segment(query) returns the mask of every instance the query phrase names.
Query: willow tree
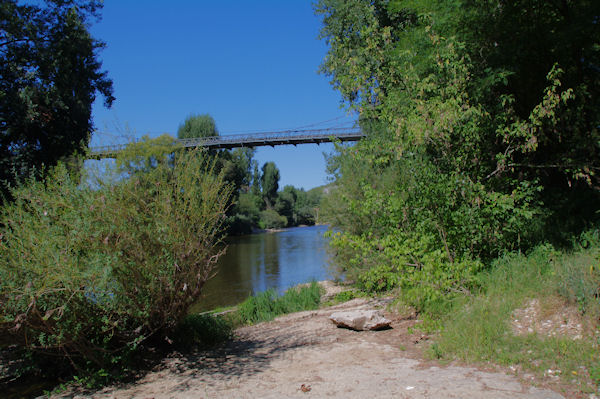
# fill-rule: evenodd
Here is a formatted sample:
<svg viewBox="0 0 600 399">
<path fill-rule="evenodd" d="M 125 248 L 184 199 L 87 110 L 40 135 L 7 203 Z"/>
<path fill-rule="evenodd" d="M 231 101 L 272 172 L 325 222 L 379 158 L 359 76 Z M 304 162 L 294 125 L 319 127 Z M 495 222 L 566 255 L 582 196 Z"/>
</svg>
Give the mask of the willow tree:
<svg viewBox="0 0 600 399">
<path fill-rule="evenodd" d="M 200 138 L 218 136 L 219 134 L 213 117 L 208 114 L 203 114 L 199 115 L 192 115 L 186 118 L 183 124 L 180 125 L 178 129 L 177 136 L 179 139 L 194 138 Z"/>
</svg>

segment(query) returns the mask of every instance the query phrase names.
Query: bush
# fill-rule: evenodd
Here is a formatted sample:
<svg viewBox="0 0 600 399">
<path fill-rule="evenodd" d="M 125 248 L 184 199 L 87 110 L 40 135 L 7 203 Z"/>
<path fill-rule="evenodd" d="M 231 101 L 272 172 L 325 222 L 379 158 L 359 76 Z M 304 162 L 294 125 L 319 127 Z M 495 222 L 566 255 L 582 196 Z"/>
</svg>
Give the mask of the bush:
<svg viewBox="0 0 600 399">
<path fill-rule="evenodd" d="M 288 222 L 286 217 L 278 214 L 275 210 L 271 209 L 267 209 L 260 213 L 260 224 L 262 228 L 283 228 L 287 226 Z"/>
<path fill-rule="evenodd" d="M 58 166 L 44 182 L 31 181 L 13 190 L 14 203 L 4 208 L 0 215 L 0 347 L 13 344 L 30 351 L 58 356 L 80 369 L 87 367 L 100 368 L 122 364 L 139 345 L 151 338 L 161 340 L 171 333 L 197 299 L 220 254 L 216 246 L 220 241 L 225 209 L 230 190 L 211 170 L 211 163 L 195 152 L 174 156 L 172 165 L 158 164 L 155 168 L 95 189 L 76 184 L 63 166 Z"/>
<path fill-rule="evenodd" d="M 482 262 L 464 255 L 450 259 L 444 247 L 440 248 L 435 236 L 410 234 L 397 231 L 380 237 L 373 234 L 356 235 L 338 232 L 329 232 L 330 244 L 336 255 L 336 267 L 350 280 L 355 281 L 359 289 L 369 293 L 379 293 L 397 289 L 405 302 L 419 310 L 447 295 L 459 292 L 469 292 L 478 286 L 477 274 L 484 268 Z"/>
</svg>

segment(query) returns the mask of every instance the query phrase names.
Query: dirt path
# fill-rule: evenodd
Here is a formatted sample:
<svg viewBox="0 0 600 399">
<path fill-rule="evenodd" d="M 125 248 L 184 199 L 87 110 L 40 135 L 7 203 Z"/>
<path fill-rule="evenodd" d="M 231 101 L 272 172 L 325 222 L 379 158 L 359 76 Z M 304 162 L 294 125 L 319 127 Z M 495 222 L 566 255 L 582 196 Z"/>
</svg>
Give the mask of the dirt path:
<svg viewBox="0 0 600 399">
<path fill-rule="evenodd" d="M 239 329 L 235 340 L 218 350 L 185 356 L 179 355 L 165 360 L 158 370 L 149 373 L 134 384 L 106 388 L 98 392 L 66 393 L 61 397 L 100 398 L 345 398 L 563 398 L 555 392 L 524 385 L 514 376 L 455 366 L 441 367 L 417 360 L 416 356 L 425 337 L 408 333 L 416 321 L 387 314 L 393 320 L 392 329 L 375 332 L 357 332 L 336 328 L 327 318 L 334 310 L 382 307 L 382 301 L 356 299 L 340 305 L 316 311 L 303 312 L 281 317 L 272 322 Z"/>
</svg>

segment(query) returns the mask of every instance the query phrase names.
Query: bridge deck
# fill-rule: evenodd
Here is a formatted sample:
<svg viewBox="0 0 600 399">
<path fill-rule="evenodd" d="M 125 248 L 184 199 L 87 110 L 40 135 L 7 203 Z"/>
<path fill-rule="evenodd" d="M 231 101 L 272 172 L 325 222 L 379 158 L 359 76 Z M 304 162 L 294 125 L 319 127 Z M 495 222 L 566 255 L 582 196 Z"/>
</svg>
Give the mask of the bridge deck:
<svg viewBox="0 0 600 399">
<path fill-rule="evenodd" d="M 179 139 L 175 141 L 174 146 L 178 148 L 203 147 L 211 149 L 228 149 L 244 147 L 255 148 L 253 147 L 287 145 L 308 144 L 312 143 L 317 144 L 335 141 L 357 141 L 365 135 L 359 129 L 353 128 L 333 128 L 331 129 L 293 130 L 289 131 L 234 135 L 229 135 L 200 138 Z M 90 153 L 90 157 L 95 159 L 112 157 L 122 150 L 129 144 L 121 144 L 112 146 L 92 147 Z"/>
</svg>

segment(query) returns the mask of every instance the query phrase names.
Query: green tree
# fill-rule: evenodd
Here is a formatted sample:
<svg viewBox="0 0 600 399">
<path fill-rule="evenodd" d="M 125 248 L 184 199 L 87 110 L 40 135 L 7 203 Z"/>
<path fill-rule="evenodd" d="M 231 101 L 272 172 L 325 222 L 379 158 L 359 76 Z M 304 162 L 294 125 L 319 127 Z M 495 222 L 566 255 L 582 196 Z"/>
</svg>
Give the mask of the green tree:
<svg viewBox="0 0 600 399">
<path fill-rule="evenodd" d="M 258 226 L 259 217 L 262 201 L 260 194 L 256 195 L 249 189 L 253 179 L 252 174 L 252 166 L 257 162 L 253 160 L 254 150 L 247 148 L 239 148 L 232 151 L 224 151 L 219 154 L 219 160 L 225 180 L 231 184 L 234 190 L 234 194 L 232 198 L 232 205 L 228 210 L 228 222 L 227 220 L 229 234 L 247 234 L 251 233 L 253 228 Z"/>
<path fill-rule="evenodd" d="M 0 178 L 3 194 L 8 195 L 7 186 L 19 179 L 32 173 L 40 173 L 44 166 L 48 168 L 58 161 L 86 148 L 92 131 L 91 107 L 98 93 L 104 97 L 106 107 L 113 103 L 112 82 L 101 68 L 101 63 L 98 59 L 98 52 L 105 45 L 91 36 L 87 28 L 91 19 L 98 18 L 102 3 L 95 0 L 69 0 L 36 2 L 32 5 L 14 0 L 5 0 L 0 3 Z"/>
<path fill-rule="evenodd" d="M 288 227 L 296 225 L 297 220 L 296 211 L 297 191 L 294 187 L 290 185 L 285 185 L 283 190 L 278 193 L 277 198 L 275 204 L 275 210 L 281 215 L 287 217 L 287 225 Z"/>
<path fill-rule="evenodd" d="M 262 211 L 261 212 L 260 217 L 260 221 L 259 223 L 261 228 L 268 229 L 278 229 L 286 227 L 288 224 L 287 217 L 280 215 L 273 209 L 267 209 Z"/>
<path fill-rule="evenodd" d="M 507 249 L 524 248 L 558 231 L 579 229 L 594 218 L 600 202 L 597 186 L 599 122 L 595 95 L 598 85 L 598 2 L 561 2 L 520 1 L 508 5 L 504 2 L 321 0 L 315 5 L 324 22 L 322 33 L 330 47 L 322 67 L 351 109 L 358 111 L 361 128 L 368 136 L 353 148 L 340 146 L 328 163 L 337 185 L 328 213 L 334 224 L 343 231 L 332 239 L 347 274 L 371 290 L 400 285 L 418 304 L 451 292 L 468 290 L 482 262 Z"/>
<path fill-rule="evenodd" d="M 536 181 L 542 189 L 538 197 L 546 203 L 549 214 L 564 213 L 574 215 L 568 219 L 576 224 L 587 218 L 597 202 L 600 142 L 600 115 L 596 112 L 600 95 L 600 26 L 597 22 L 600 15 L 600 3 L 593 1 L 546 2 L 535 0 L 477 2 L 473 1 L 408 1 L 322 0 L 317 3 L 316 12 L 324 17 L 322 35 L 331 46 L 322 66 L 322 72 L 330 76 L 332 84 L 339 89 L 349 106 L 361 112 L 361 119 L 375 119 L 393 126 L 399 136 L 408 122 L 404 110 L 419 93 L 421 102 L 418 106 L 425 107 L 431 99 L 428 92 L 416 93 L 410 83 L 431 78 L 438 62 L 452 60 L 438 57 L 440 44 L 450 44 L 462 65 L 461 76 L 465 77 L 461 94 L 472 110 L 478 107 L 487 117 L 481 118 L 477 136 L 454 149 L 470 151 L 461 156 L 464 168 L 483 178 L 493 173 L 491 182 L 518 180 Z M 415 137 L 399 137 L 404 145 L 428 138 L 414 129 Z M 436 153 L 435 145 L 428 147 Z"/>
<path fill-rule="evenodd" d="M 262 192 L 263 198 L 268 209 L 272 209 L 273 205 L 274 205 L 277 198 L 277 190 L 278 192 L 280 173 L 274 162 L 266 162 L 262 168 L 261 182 Z"/>
<path fill-rule="evenodd" d="M 192 138 L 199 138 L 219 136 L 219 134 L 213 117 L 208 114 L 203 114 L 201 115 L 194 115 L 187 117 L 183 124 L 179 126 L 177 136 L 179 139 Z"/>
<path fill-rule="evenodd" d="M 261 179 L 261 175 L 258 167 L 258 163 L 255 159 L 252 162 L 252 170 L 253 168 L 252 177 L 252 182 L 251 189 L 252 193 L 256 196 L 261 196 L 261 185 L 260 183 Z"/>
<path fill-rule="evenodd" d="M 252 163 L 255 150 L 248 148 L 237 148 L 235 149 L 219 153 L 220 164 L 226 180 L 233 184 L 236 192 L 244 191 L 244 192 L 248 191 L 252 180 Z"/>
<path fill-rule="evenodd" d="M 319 188 L 307 191 L 301 189 L 296 191 L 296 201 L 295 206 L 296 224 L 300 224 L 311 225 L 315 224 L 317 217 L 317 211 L 320 205 L 322 193 Z"/>
<path fill-rule="evenodd" d="M 116 158 L 116 166 L 121 172 L 125 172 L 131 175 L 141 173 L 148 173 L 153 169 L 159 166 L 168 166 L 173 164 L 174 156 L 174 152 L 177 148 L 175 138 L 167 134 L 162 135 L 153 139 L 146 135 L 136 142 L 128 145 L 120 152 Z"/>
<path fill-rule="evenodd" d="M 539 195 L 545 203 L 550 222 L 561 220 L 561 230 L 576 230 L 591 219 L 599 205 L 600 166 L 600 85 L 600 3 L 592 0 L 551 2 L 528 0 L 505 2 L 497 0 L 484 5 L 474 1 L 465 1 L 466 12 L 461 12 L 447 30 L 455 32 L 474 64 L 470 71 L 473 76 L 469 91 L 473 99 L 481 103 L 496 120 L 492 121 L 499 131 L 505 125 L 516 127 L 536 112 L 538 118 L 529 132 L 518 128 L 519 135 L 503 135 L 503 141 L 492 147 L 496 153 L 513 154 L 502 159 L 495 169 L 501 175 L 529 181 L 538 181 L 542 190 Z M 558 70 L 552 77 L 557 84 L 553 93 L 548 93 L 549 84 L 546 78 L 549 73 Z M 498 98 L 511 104 L 510 113 L 504 113 L 498 104 Z M 550 106 L 568 93 L 568 102 L 554 107 Z M 503 79 L 489 79 L 500 75 Z"/>
</svg>

